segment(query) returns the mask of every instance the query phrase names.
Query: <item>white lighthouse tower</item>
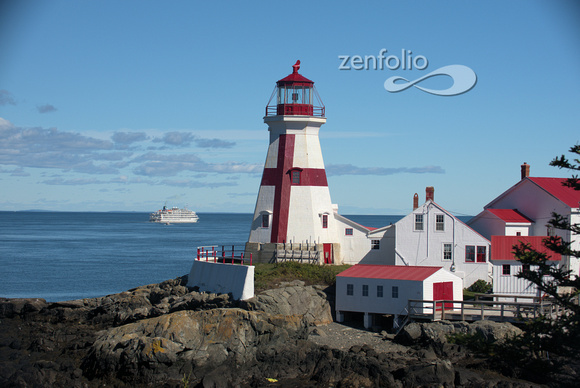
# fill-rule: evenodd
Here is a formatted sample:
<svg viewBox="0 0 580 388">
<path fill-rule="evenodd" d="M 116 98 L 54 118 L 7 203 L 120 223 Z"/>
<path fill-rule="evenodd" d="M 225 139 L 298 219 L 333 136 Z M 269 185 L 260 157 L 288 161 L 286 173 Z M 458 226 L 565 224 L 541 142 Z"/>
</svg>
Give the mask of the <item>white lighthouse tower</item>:
<svg viewBox="0 0 580 388">
<path fill-rule="evenodd" d="M 274 92 L 267 106 L 264 121 L 269 126 L 270 138 L 269 146 L 246 251 L 253 253 L 257 261 L 272 261 L 277 259 L 277 252 L 294 251 L 293 255 L 311 256 L 312 251 L 317 252 L 320 262 L 333 263 L 333 253 L 339 247 L 333 211 L 318 134 L 321 126 L 326 122 L 324 107 L 314 87 L 314 82 L 299 74 L 300 61 L 296 61 L 291 74 L 277 82 Z"/>
</svg>

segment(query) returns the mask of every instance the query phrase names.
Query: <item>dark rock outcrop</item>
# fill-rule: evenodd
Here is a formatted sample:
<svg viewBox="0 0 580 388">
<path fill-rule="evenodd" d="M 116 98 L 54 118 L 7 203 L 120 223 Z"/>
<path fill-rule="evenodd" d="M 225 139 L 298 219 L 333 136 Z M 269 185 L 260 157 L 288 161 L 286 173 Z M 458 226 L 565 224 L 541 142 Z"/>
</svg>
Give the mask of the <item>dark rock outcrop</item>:
<svg viewBox="0 0 580 388">
<path fill-rule="evenodd" d="M 116 327 L 101 333 L 94 343 L 90 353 L 83 365 L 83 370 L 92 371 L 91 377 L 119 378 L 141 384 L 151 383 L 160 384 L 172 380 L 179 380 L 184 372 L 189 374 L 197 381 L 224 363 L 240 365 L 253 360 L 257 351 L 263 346 L 274 347 L 281 347 L 306 335 L 305 326 L 300 316 L 276 316 L 234 308 L 232 309 L 216 309 L 205 311 L 181 311 Z"/>
<path fill-rule="evenodd" d="M 409 324 L 397 337 L 398 342 L 412 345 L 408 348 L 397 344 L 380 349 L 382 335 L 378 338 L 374 348 L 362 342 L 349 348 L 332 348 L 309 341 L 307 336 L 329 337 L 321 325 L 332 321 L 330 306 L 324 292 L 316 287 L 306 287 L 300 283 L 287 284 L 278 289 L 269 290 L 246 302 L 240 303 L 225 295 L 202 293 L 186 288 L 187 278 L 183 277 L 158 284 L 139 287 L 122 293 L 99 298 L 52 303 L 39 299 L 0 299 L 0 387 L 95 387 L 99 386 L 224 387 L 228 386 L 259 387 L 277 385 L 276 381 L 285 386 L 392 387 L 431 386 L 534 386 L 530 383 L 511 379 L 484 368 L 481 359 L 475 359 L 462 346 L 446 342 L 450 333 L 476 333 L 487 340 L 496 341 L 518 331 L 512 327 L 498 325 L 486 321 L 474 324 L 441 322 L 428 324 Z"/>
<path fill-rule="evenodd" d="M 475 335 L 479 336 L 484 341 L 490 343 L 501 343 L 506 339 L 515 335 L 521 334 L 521 329 L 509 323 L 502 323 L 486 320 L 481 321 L 476 321 L 472 323 L 441 321 L 429 323 L 421 323 L 413 322 L 405 326 L 395 337 L 395 341 L 401 344 L 406 345 L 436 346 L 439 348 L 448 342 L 450 336 L 457 334 Z"/>
</svg>

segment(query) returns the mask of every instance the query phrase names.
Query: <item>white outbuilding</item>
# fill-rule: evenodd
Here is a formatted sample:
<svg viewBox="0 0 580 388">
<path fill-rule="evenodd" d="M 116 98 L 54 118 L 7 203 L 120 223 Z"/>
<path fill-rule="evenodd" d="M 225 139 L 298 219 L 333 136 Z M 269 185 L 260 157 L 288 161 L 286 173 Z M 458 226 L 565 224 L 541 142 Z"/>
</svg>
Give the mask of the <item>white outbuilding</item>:
<svg viewBox="0 0 580 388">
<path fill-rule="evenodd" d="M 357 264 L 337 275 L 336 280 L 336 317 L 338 322 L 343 322 L 345 312 L 364 313 L 364 326 L 369 329 L 372 325 L 374 315 L 392 315 L 396 321 L 400 315 L 407 315 L 406 310 L 410 299 L 431 301 L 442 300 L 463 300 L 462 279 L 440 267 L 424 266 L 401 266 Z"/>
</svg>

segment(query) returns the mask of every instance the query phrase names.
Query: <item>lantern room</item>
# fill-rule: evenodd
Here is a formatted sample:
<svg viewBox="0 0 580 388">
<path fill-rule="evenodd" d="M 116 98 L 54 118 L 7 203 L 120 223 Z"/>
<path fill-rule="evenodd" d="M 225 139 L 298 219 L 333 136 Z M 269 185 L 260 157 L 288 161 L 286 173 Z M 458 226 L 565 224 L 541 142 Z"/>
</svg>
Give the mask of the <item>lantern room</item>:
<svg viewBox="0 0 580 388">
<path fill-rule="evenodd" d="M 299 59 L 293 66 L 293 73 L 278 81 L 266 108 L 266 116 L 285 115 L 298 115 L 324 117 L 325 113 L 325 108 L 314 86 L 314 82 L 306 78 L 297 72 L 301 68 Z"/>
</svg>

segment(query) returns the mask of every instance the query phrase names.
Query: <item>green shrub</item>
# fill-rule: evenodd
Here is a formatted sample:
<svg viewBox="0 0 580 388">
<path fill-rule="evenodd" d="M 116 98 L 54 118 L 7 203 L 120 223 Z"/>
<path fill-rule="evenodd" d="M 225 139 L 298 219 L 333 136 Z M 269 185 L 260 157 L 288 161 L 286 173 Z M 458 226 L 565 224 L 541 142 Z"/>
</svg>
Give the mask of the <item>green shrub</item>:
<svg viewBox="0 0 580 388">
<path fill-rule="evenodd" d="M 487 293 L 491 291 L 492 291 L 492 284 L 480 279 L 473 283 L 467 290 L 471 292 L 478 293 Z"/>
</svg>

